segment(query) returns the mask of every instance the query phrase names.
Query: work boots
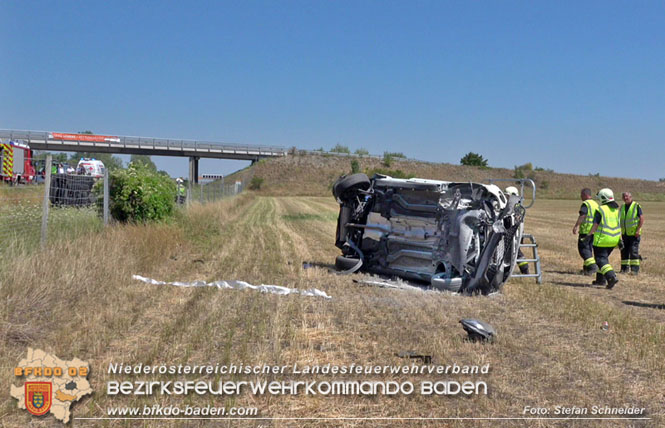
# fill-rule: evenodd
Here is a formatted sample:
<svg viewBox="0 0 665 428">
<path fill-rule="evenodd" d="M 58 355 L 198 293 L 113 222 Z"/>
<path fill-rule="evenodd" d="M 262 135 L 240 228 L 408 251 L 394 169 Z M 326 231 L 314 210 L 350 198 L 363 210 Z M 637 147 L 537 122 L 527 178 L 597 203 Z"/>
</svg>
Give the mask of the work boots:
<svg viewBox="0 0 665 428">
<path fill-rule="evenodd" d="M 626 265 L 622 265 L 621 268 L 620 273 L 622 274 L 626 274 L 630 273 L 630 266 Z"/>
<path fill-rule="evenodd" d="M 525 265 L 519 265 L 519 269 L 521 273 L 521 274 L 526 275 L 530 274 L 529 273 L 529 265 L 527 264 L 523 264 Z"/>
<path fill-rule="evenodd" d="M 602 286 L 606 285 L 606 280 L 604 276 L 600 272 L 596 272 L 596 280 L 592 282 L 592 285 L 597 285 Z"/>
<path fill-rule="evenodd" d="M 631 267 L 630 265 L 631 272 L 633 275 L 637 275 L 639 274 L 640 266 L 638 266 L 632 265 Z"/>
<path fill-rule="evenodd" d="M 612 289 L 619 281 L 615 274 L 612 271 L 607 274 L 607 284 L 606 288 L 608 289 Z"/>
</svg>

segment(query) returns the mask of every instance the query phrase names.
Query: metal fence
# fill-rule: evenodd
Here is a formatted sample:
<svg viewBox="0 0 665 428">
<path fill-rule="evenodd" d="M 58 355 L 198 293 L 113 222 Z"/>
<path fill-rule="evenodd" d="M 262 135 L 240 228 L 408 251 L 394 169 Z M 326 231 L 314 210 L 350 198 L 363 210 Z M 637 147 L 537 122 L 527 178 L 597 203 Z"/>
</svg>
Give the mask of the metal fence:
<svg viewBox="0 0 665 428">
<path fill-rule="evenodd" d="M 79 175 L 51 173 L 51 156 L 49 155 L 42 175 L 31 183 L 16 185 L 3 184 L 0 188 L 0 252 L 14 252 L 33 249 L 44 245 L 51 240 L 67 239 L 100 230 L 108 219 L 108 207 L 104 204 L 106 216 L 100 218 L 96 194 L 93 188 L 97 187 L 97 192 L 108 191 L 108 179 Z"/>
<path fill-rule="evenodd" d="M 203 204 L 220 200 L 229 197 L 237 195 L 248 188 L 251 180 L 250 176 L 245 176 L 239 179 L 228 179 L 222 178 L 214 180 L 204 180 L 197 184 L 193 183 L 187 186 L 187 197 L 184 202 L 188 204 L 195 202 Z"/>
<path fill-rule="evenodd" d="M 83 175 L 52 172 L 52 160 L 49 154 L 38 180 L 18 185 L 0 184 L 0 253 L 23 251 L 43 247 L 47 242 L 72 238 L 101 230 L 110 221 L 109 206 L 112 202 L 109 196 L 109 190 L 111 181 L 106 170 L 104 177 L 99 178 Z M 252 178 L 251 174 L 245 174 L 237 179 L 221 178 L 214 180 L 205 180 L 199 184 L 185 183 L 174 198 L 184 210 L 193 203 L 209 203 L 239 194 L 249 186 Z"/>
<path fill-rule="evenodd" d="M 11 252 L 17 250 L 19 246 L 31 246 L 38 245 L 40 241 L 40 232 L 42 220 L 43 186 L 10 186 L 3 183 L 0 188 L 0 252 Z"/>
</svg>

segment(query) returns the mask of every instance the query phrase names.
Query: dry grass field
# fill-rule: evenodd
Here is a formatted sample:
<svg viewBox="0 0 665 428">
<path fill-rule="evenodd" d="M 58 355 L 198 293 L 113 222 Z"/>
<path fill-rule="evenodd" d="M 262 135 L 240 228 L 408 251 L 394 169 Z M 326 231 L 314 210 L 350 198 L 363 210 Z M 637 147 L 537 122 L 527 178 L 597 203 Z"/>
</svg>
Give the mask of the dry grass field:
<svg viewBox="0 0 665 428">
<path fill-rule="evenodd" d="M 327 269 L 339 251 L 333 246 L 337 205 L 331 197 L 268 197 L 250 193 L 223 202 L 193 207 L 171 223 L 147 226 L 117 226 L 78 240 L 54 242 L 43 252 L 13 258 L 0 266 L 0 358 L 3 369 L 0 375 L 0 424 L 6 427 L 57 426 L 53 418 L 31 418 L 9 395 L 12 368 L 25 354 L 27 346 L 51 351 L 63 359 L 80 358 L 91 363 L 89 380 L 96 393 L 73 406 L 73 426 L 209 426 L 210 421 L 82 421 L 75 418 L 104 416 L 109 406 L 180 405 L 257 406 L 260 416 L 280 418 L 305 417 L 523 417 L 524 407 L 578 406 L 644 407 L 649 421 L 607 421 L 505 420 L 483 421 L 306 420 L 217 421 L 214 426 L 603 426 L 665 426 L 665 247 L 665 202 L 643 203 L 646 216 L 642 252 L 646 259 L 640 277 L 624 277 L 612 291 L 587 285 L 592 280 L 579 274 L 581 264 L 571 231 L 580 202 L 540 200 L 528 212 L 526 229 L 539 240 L 545 283 L 525 279 L 509 281 L 500 295 L 467 297 L 452 294 L 358 286 L 355 276 L 337 276 Z M 138 380 L 109 375 L 106 368 L 113 362 L 156 364 L 260 364 L 407 365 L 413 363 L 395 354 L 409 350 L 433 356 L 434 364 L 491 365 L 488 375 L 368 375 L 361 380 L 484 380 L 488 386 L 488 395 L 363 397 L 279 396 L 196 397 L 133 396 L 109 398 L 104 391 L 107 379 Z M 281 296 L 244 291 L 150 285 L 132 280 L 132 273 L 168 281 L 240 279 L 255 284 L 274 284 L 301 289 L 318 288 L 333 296 L 330 300 L 298 296 Z M 468 342 L 458 320 L 469 317 L 481 319 L 496 327 L 499 336 L 493 344 Z M 219 376 L 185 376 L 185 380 L 219 380 Z M 274 376 L 273 380 L 304 380 L 296 376 Z M 613 266 L 619 267 L 618 249 L 612 256 Z M 611 325 L 608 331 L 600 329 L 605 320 Z M 313 263 L 316 267 L 303 269 L 303 262 Z M 234 376 L 235 380 L 251 380 L 250 376 Z"/>
</svg>

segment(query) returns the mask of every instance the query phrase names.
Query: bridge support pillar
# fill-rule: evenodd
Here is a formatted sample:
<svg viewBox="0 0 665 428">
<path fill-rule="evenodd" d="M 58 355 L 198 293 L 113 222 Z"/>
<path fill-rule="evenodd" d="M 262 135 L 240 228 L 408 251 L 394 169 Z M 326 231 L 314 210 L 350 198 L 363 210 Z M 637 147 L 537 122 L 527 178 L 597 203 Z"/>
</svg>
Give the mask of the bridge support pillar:
<svg viewBox="0 0 665 428">
<path fill-rule="evenodd" d="M 189 182 L 194 184 L 198 183 L 199 171 L 199 158 L 197 157 L 189 157 Z"/>
</svg>

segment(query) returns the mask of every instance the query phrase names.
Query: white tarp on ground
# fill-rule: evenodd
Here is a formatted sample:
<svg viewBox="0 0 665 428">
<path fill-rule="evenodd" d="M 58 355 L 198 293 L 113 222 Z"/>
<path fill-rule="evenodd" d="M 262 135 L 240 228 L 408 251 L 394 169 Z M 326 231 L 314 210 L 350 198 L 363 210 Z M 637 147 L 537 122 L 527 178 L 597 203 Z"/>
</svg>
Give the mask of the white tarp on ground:
<svg viewBox="0 0 665 428">
<path fill-rule="evenodd" d="M 140 276 L 141 275 L 133 275 L 132 278 L 149 284 L 158 285 L 170 285 L 180 287 L 215 287 L 219 289 L 233 289 L 238 290 L 249 289 L 265 293 L 271 293 L 281 295 L 297 294 L 309 297 L 321 297 L 327 299 L 333 298 L 323 291 L 316 289 L 301 290 L 274 285 L 260 285 L 256 286 L 243 281 L 215 281 L 210 283 L 203 281 L 182 282 L 178 281 L 174 282 L 166 282 Z"/>
</svg>

